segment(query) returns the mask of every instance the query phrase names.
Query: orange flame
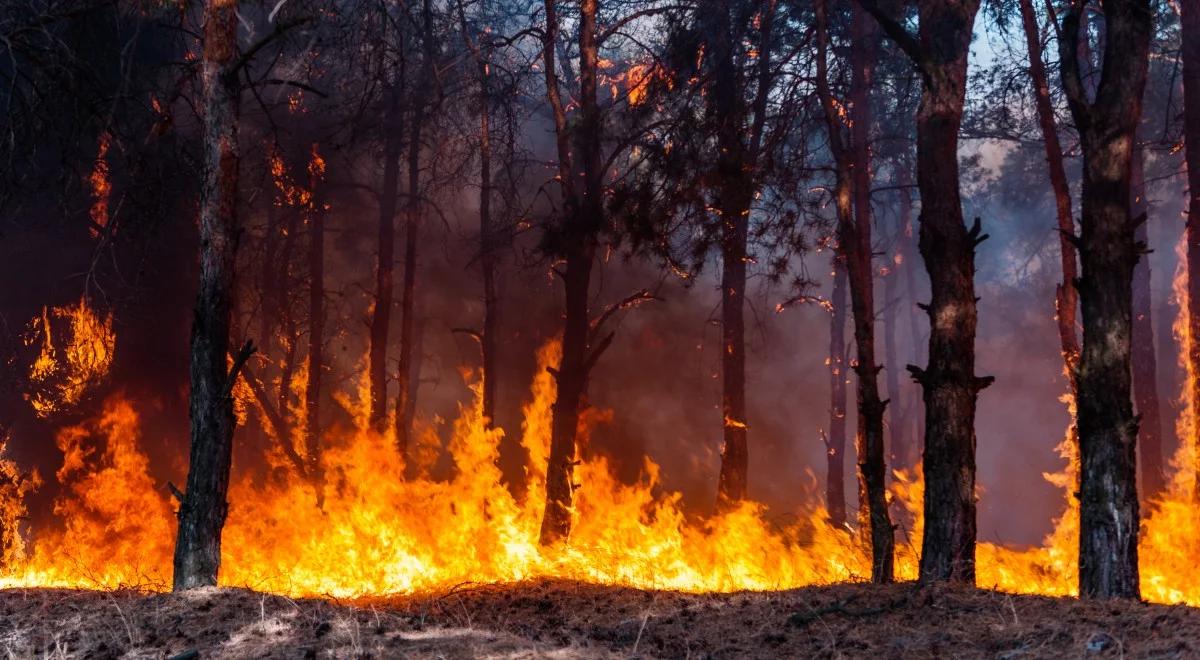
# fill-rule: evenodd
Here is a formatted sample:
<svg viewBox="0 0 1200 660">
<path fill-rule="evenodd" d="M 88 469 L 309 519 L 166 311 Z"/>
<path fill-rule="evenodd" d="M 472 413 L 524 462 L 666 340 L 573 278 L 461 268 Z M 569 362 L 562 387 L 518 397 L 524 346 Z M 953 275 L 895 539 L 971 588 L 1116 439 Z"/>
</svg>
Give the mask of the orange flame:
<svg viewBox="0 0 1200 660">
<path fill-rule="evenodd" d="M 88 213 L 93 225 L 88 229 L 93 237 L 98 237 L 99 233 L 107 228 L 109 221 L 108 203 L 111 190 L 110 167 L 106 157 L 110 146 L 111 135 L 105 130 L 99 136 L 97 152 L 92 171 L 88 178 L 92 191 L 92 204 Z"/>
<path fill-rule="evenodd" d="M 78 304 L 57 308 L 43 308 L 42 314 L 31 321 L 27 345 L 40 340 L 41 348 L 29 371 L 30 388 L 25 397 L 39 417 L 45 417 L 58 410 L 79 403 L 88 391 L 106 376 L 113 359 L 115 340 L 111 312 L 102 318 L 93 311 L 84 296 Z M 58 329 L 52 332 L 52 317 Z M 59 340 L 59 347 L 55 347 L 55 334 Z M 59 321 L 66 321 L 66 328 L 60 325 Z"/>
<path fill-rule="evenodd" d="M 647 457 L 637 484 L 619 481 L 604 458 L 588 455 L 587 436 L 606 413 L 593 411 L 582 419 L 573 530 L 567 544 L 549 549 L 538 546 L 555 381 L 546 368 L 561 361 L 561 346 L 554 340 L 541 348 L 522 427 L 521 444 L 527 452 L 527 493 L 519 499 L 503 485 L 497 462 L 503 430 L 484 424 L 478 382 L 452 425 L 446 450 L 455 467 L 452 476 L 438 481 L 421 469 L 409 480 L 391 437 L 368 429 L 365 379 L 335 398 L 356 422 L 353 429 L 327 431 L 321 459 L 326 477 L 320 509 L 314 482 L 285 469 L 262 481 L 242 473 L 233 484 L 223 544 L 222 583 L 293 595 L 348 597 L 440 589 L 466 581 L 498 582 L 537 577 L 555 577 L 610 584 L 691 591 L 767 590 L 858 579 L 870 574 L 864 537 L 831 527 L 822 506 L 802 510 L 792 522 L 778 523 L 761 504 L 749 502 L 705 520 L 684 515 L 680 494 L 663 491 L 659 466 Z M 132 404 L 115 396 L 98 419 L 61 430 L 57 441 L 65 457 L 57 476 L 64 489 L 55 506 L 59 525 L 32 531 L 32 552 L 14 553 L 0 573 L 0 586 L 60 586 L 110 588 L 125 585 L 165 588 L 169 583 L 174 526 L 171 500 L 149 474 L 149 461 L 139 447 L 138 416 Z M 1064 512 L 1041 545 L 1026 549 L 981 542 L 977 550 L 978 584 L 1011 592 L 1068 595 L 1076 593 L 1078 510 L 1071 493 L 1078 476 L 1071 433 L 1060 445 L 1064 471 L 1045 477 L 1064 490 Z M 1200 550 L 1192 509 L 1179 487 L 1144 520 L 1142 547 L 1143 596 L 1152 601 L 1200 603 L 1200 583 L 1192 575 L 1189 558 Z M 890 501 L 913 522 L 897 542 L 897 577 L 916 578 L 924 484 L 916 473 L 895 472 Z M 6 491 L 0 474 L 0 512 L 25 494 Z"/>
</svg>

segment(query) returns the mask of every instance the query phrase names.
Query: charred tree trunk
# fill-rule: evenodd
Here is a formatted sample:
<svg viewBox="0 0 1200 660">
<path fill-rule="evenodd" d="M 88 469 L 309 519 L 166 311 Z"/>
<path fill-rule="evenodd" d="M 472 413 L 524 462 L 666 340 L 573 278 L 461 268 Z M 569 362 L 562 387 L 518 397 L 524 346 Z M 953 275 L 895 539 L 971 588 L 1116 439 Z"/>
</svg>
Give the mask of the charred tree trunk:
<svg viewBox="0 0 1200 660">
<path fill-rule="evenodd" d="M 970 230 L 964 225 L 960 198 L 957 144 L 963 111 L 969 48 L 979 1 L 920 0 L 918 36 L 914 38 L 906 29 L 868 0 L 860 0 L 917 66 L 923 77 L 922 99 L 917 117 L 917 176 L 921 197 L 919 248 L 930 278 L 932 298 L 927 308 L 931 323 L 928 367 L 908 366 L 914 378 L 923 387 L 926 416 L 924 463 L 925 486 L 924 511 L 925 523 L 920 564 L 920 580 L 974 583 L 976 529 L 974 416 L 978 392 L 992 381 L 990 377 L 977 377 L 974 372 L 977 313 L 973 276 L 976 244 L 982 239 L 978 219 Z"/>
<path fill-rule="evenodd" d="M 597 235 L 603 221 L 602 195 L 601 126 L 597 92 L 599 61 L 597 30 L 598 0 L 582 0 L 580 7 L 579 46 L 579 119 L 569 136 L 563 106 L 558 97 L 558 83 L 553 52 L 557 37 L 558 25 L 554 0 L 545 0 L 547 26 L 543 52 L 549 99 L 554 112 L 558 147 L 560 175 L 571 179 L 564 184 L 566 195 L 565 221 L 559 238 L 564 265 L 561 274 L 564 286 L 564 319 L 561 360 L 556 373 L 557 394 L 553 409 L 550 453 L 546 478 L 546 503 L 540 533 L 540 544 L 549 545 L 565 539 L 570 533 L 574 484 L 573 477 L 579 416 L 582 407 L 592 358 L 589 354 L 589 292 Z M 574 137 L 574 154 L 567 145 L 568 137 Z"/>
<path fill-rule="evenodd" d="M 1190 403 L 1190 415 L 1194 425 L 1200 418 L 1200 325 L 1200 0 L 1181 0 L 1181 54 L 1183 62 L 1184 128 L 1185 154 L 1188 177 L 1188 202 L 1186 228 L 1188 335 L 1186 401 Z M 1197 471 L 1193 496 L 1200 502 L 1200 463 L 1193 468 Z M 1200 444 L 1200 435 L 1193 429 L 1193 438 L 1182 438 L 1181 441 Z"/>
<path fill-rule="evenodd" d="M 846 420 L 847 406 L 845 333 L 847 300 L 847 276 L 843 259 L 837 250 L 832 262 L 834 280 L 831 299 L 829 367 L 831 398 L 829 434 L 826 439 L 827 471 L 827 506 L 831 523 L 839 528 L 847 523 L 844 478 L 844 458 L 846 447 Z"/>
<path fill-rule="evenodd" d="M 1140 259 L 1134 269 L 1132 288 L 1132 302 L 1133 318 L 1131 359 L 1133 372 L 1133 387 L 1136 411 L 1139 421 L 1138 443 L 1140 448 L 1142 502 L 1148 501 L 1165 488 L 1165 475 L 1163 465 L 1161 409 L 1158 394 L 1158 376 L 1152 313 L 1152 275 L 1148 259 Z M 1147 219 L 1149 206 L 1145 197 L 1143 158 L 1141 149 L 1135 145 L 1131 169 L 1131 216 L 1138 225 L 1134 240 L 1144 247 L 1148 241 Z"/>
<path fill-rule="evenodd" d="M 1064 87 L 1079 134 L 1083 157 L 1082 219 L 1079 243 L 1082 271 L 1079 288 L 1083 325 L 1083 343 L 1077 379 L 1077 412 L 1081 459 L 1079 587 L 1081 598 L 1139 597 L 1137 549 L 1139 510 L 1136 486 L 1136 441 L 1139 425 L 1131 407 L 1130 359 L 1132 326 L 1132 278 L 1140 252 L 1135 238 L 1136 223 L 1130 214 L 1131 158 L 1147 72 L 1153 15 L 1149 0 L 1102 0 L 1106 37 L 1103 50 L 1103 74 L 1093 103 L 1085 92 L 1077 56 L 1080 38 L 1080 4 L 1073 5 L 1064 18 L 1060 60 Z"/>
<path fill-rule="evenodd" d="M 721 339 L 723 442 L 718 488 L 718 502 L 723 507 L 740 501 L 746 497 L 748 457 L 745 380 L 744 308 L 748 230 L 752 187 L 747 170 L 742 120 L 746 113 L 735 57 L 730 5 L 724 3 L 710 3 L 712 56 L 715 67 L 711 104 L 717 127 L 718 154 L 716 168 L 718 191 L 714 206 L 719 224 L 721 267 Z"/>
<path fill-rule="evenodd" d="M 1030 65 L 1029 71 L 1033 88 L 1037 113 L 1044 144 L 1051 186 L 1054 193 L 1061 262 L 1062 280 L 1056 291 L 1056 316 L 1060 339 L 1060 345 L 1071 396 L 1075 396 L 1075 377 L 1080 351 L 1077 328 L 1078 293 L 1074 285 L 1078 275 L 1076 250 L 1070 239 L 1075 233 L 1071 199 L 1053 106 L 1051 102 L 1040 37 L 1032 0 L 1019 0 Z"/>
<path fill-rule="evenodd" d="M 419 201 L 420 129 L 421 117 L 414 117 L 411 126 L 408 165 L 408 200 L 405 213 L 405 245 L 401 308 L 401 332 L 397 373 L 398 391 L 395 415 L 395 433 L 397 450 L 402 457 L 406 457 L 412 428 L 412 420 L 405 411 L 410 409 L 411 388 L 409 375 L 412 371 L 416 282 L 416 271 L 421 213 L 421 205 Z M 424 114 L 419 110 L 415 110 L 416 115 Z"/>
<path fill-rule="evenodd" d="M 495 260 L 495 230 L 493 226 L 491 210 L 492 184 L 491 160 L 492 156 L 489 75 L 489 65 L 486 59 L 481 57 L 478 64 L 478 74 L 480 78 L 480 171 L 481 181 L 479 205 L 480 209 L 480 261 L 482 273 L 484 309 L 483 326 L 480 339 L 483 371 L 482 411 L 486 428 L 492 428 L 495 422 L 496 391 L 498 381 L 496 343 L 499 320 L 499 301 L 497 291 Z"/>
<path fill-rule="evenodd" d="M 899 252 L 901 256 L 901 266 L 905 277 L 905 290 L 908 296 L 904 312 L 907 318 L 911 353 L 915 361 L 922 358 L 922 340 L 919 325 L 919 311 L 916 302 L 919 298 L 916 268 L 918 257 L 916 234 L 913 227 L 912 214 L 913 205 L 912 192 L 913 181 L 910 163 L 905 159 L 898 168 L 897 177 L 900 201 L 901 246 Z M 924 438 L 924 421 L 921 412 L 922 402 L 915 392 L 908 390 L 900 400 L 904 402 L 903 423 L 907 439 L 905 446 L 906 453 L 900 464 L 907 467 L 916 465 L 919 452 L 918 440 Z"/>
<path fill-rule="evenodd" d="M 886 491 L 886 462 L 883 419 L 887 402 L 881 399 L 878 387 L 879 366 L 875 358 L 875 331 L 874 273 L 872 232 L 870 131 L 873 120 L 869 97 L 876 62 L 878 34 L 875 21 L 858 6 L 852 5 L 852 42 L 851 65 L 853 69 L 850 93 L 850 153 L 854 195 L 854 222 L 846 224 L 841 243 L 847 246 L 847 260 L 854 319 L 857 360 L 854 367 L 857 377 L 858 428 L 857 442 L 862 488 L 866 506 L 860 505 L 860 518 L 865 515 L 870 531 L 873 558 L 872 581 L 878 583 L 893 582 L 894 544 L 893 527 L 889 516 Z"/>
<path fill-rule="evenodd" d="M 900 233 L 901 222 L 897 222 L 897 231 L 894 242 L 895 254 L 884 277 L 884 303 L 882 314 L 885 360 L 884 366 L 885 384 L 889 401 L 887 411 L 889 449 L 887 453 L 894 468 L 901 468 L 907 466 L 909 437 L 907 433 L 904 411 L 905 404 L 903 391 L 900 382 L 897 334 L 899 291 L 897 270 L 900 266 L 894 257 L 899 255 L 899 244 L 903 237 Z"/>
<path fill-rule="evenodd" d="M 228 508 L 227 497 L 235 421 L 231 391 L 237 373 L 227 369 L 236 252 L 240 233 L 237 220 L 238 155 L 238 83 L 234 67 L 237 47 L 237 6 L 235 0 L 209 0 L 205 7 L 205 30 L 201 72 L 203 115 L 203 172 L 200 209 L 200 277 L 192 327 L 189 407 L 191 418 L 191 444 L 187 484 L 178 513 L 178 533 L 174 556 L 173 588 L 177 591 L 216 584 L 220 563 L 221 535 Z"/>
<path fill-rule="evenodd" d="M 496 230 L 493 226 L 491 206 L 493 192 L 492 175 L 492 107 L 490 65 L 490 47 L 481 41 L 475 41 L 469 28 L 462 1 L 458 5 L 463 39 L 475 60 L 478 78 L 480 185 L 479 208 L 479 259 L 482 278 L 484 310 L 482 331 L 478 335 L 482 361 L 482 387 L 481 406 L 485 428 L 494 428 L 496 392 L 498 382 L 496 344 L 499 319 L 496 264 Z M 480 5 L 481 14 L 486 10 Z"/>
<path fill-rule="evenodd" d="M 709 110 L 715 119 L 718 154 L 716 158 L 717 189 L 714 204 L 718 217 L 722 268 L 722 412 L 723 445 L 718 487 L 718 505 L 726 508 L 746 498 L 748 465 L 747 416 L 745 386 L 745 323 L 744 319 L 751 207 L 757 192 L 758 163 L 765 126 L 765 117 L 773 76 L 771 60 L 773 27 L 777 6 L 777 0 L 765 0 L 758 8 L 758 35 L 754 98 L 748 103 L 746 99 L 746 78 L 738 69 L 736 50 L 744 40 L 744 27 L 733 23 L 731 12 L 741 20 L 745 17 L 728 2 L 710 2 L 705 7 L 714 71 Z"/>
<path fill-rule="evenodd" d="M 721 211 L 722 307 L 722 379 L 723 445 L 717 497 L 725 506 L 740 501 L 746 497 L 748 460 L 745 376 L 744 301 L 746 282 L 746 269 L 748 218 L 740 214 L 740 196 L 732 184 L 725 186 L 725 199 L 732 199 Z"/>
<path fill-rule="evenodd" d="M 402 131 L 400 127 L 399 91 L 393 87 L 387 90 L 387 105 L 383 123 L 385 135 L 383 180 L 379 205 L 378 236 L 375 301 L 370 326 L 369 372 L 370 392 L 370 406 L 369 419 L 373 428 L 380 433 L 386 431 L 387 411 L 387 348 L 389 337 L 394 285 L 395 218 L 399 188 L 399 165 L 402 148 Z"/>
<path fill-rule="evenodd" d="M 306 472 L 315 487 L 318 507 L 323 505 L 323 482 L 320 457 L 321 441 L 321 392 L 324 363 L 324 302 L 325 216 L 320 190 L 324 164 L 314 144 L 309 167 L 312 202 L 307 210 L 309 229 L 309 318 L 307 376 L 305 391 L 305 450 Z"/>
<path fill-rule="evenodd" d="M 395 417 L 395 432 L 398 454 L 406 458 L 412 430 L 412 417 L 409 411 L 415 409 L 415 393 L 411 387 L 411 375 L 413 368 L 414 321 L 416 300 L 416 272 L 420 224 L 422 212 L 419 189 L 421 138 L 425 118 L 426 102 L 414 101 L 410 126 L 408 162 L 408 199 L 406 203 L 404 273 L 401 307 L 402 316 L 398 366 L 398 392 Z M 432 9 L 429 0 L 424 0 L 422 11 L 422 41 L 423 45 L 421 87 L 426 90 L 433 81 Z"/>
<path fill-rule="evenodd" d="M 817 86 L 828 129 L 830 149 L 836 164 L 835 203 L 838 219 L 838 249 L 846 265 L 853 313 L 856 359 L 858 427 L 856 436 L 860 481 L 860 521 L 862 529 L 869 529 L 872 552 L 872 582 L 885 583 L 893 581 L 894 539 L 886 498 L 883 434 L 883 415 L 886 404 L 880 399 L 877 382 L 878 368 L 875 361 L 873 279 L 870 206 L 869 135 L 870 115 L 867 94 L 873 72 L 873 32 L 867 22 L 870 18 L 859 10 L 854 11 L 853 26 L 850 134 L 851 144 L 846 145 L 842 138 L 843 127 L 829 86 L 826 57 L 828 31 L 825 0 L 817 0 L 815 7 L 817 38 Z"/>
</svg>

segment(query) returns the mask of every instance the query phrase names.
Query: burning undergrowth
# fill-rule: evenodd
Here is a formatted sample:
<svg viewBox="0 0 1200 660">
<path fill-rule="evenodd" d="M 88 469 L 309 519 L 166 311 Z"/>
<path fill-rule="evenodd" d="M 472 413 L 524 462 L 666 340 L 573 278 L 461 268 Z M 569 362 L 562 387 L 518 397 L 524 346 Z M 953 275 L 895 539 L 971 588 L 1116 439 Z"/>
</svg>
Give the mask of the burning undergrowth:
<svg viewBox="0 0 1200 660">
<path fill-rule="evenodd" d="M 293 596 L 359 597 L 389 594 L 428 593 L 466 582 L 493 583 L 549 578 L 641 588 L 704 592 L 776 590 L 859 579 L 868 574 L 865 540 L 854 530 L 832 528 L 822 507 L 813 506 L 785 523 L 755 502 L 705 518 L 685 515 L 679 496 L 660 487 L 658 466 L 648 457 L 636 484 L 617 480 L 604 456 L 590 456 L 585 442 L 579 453 L 574 527 L 569 543 L 549 550 L 538 545 L 554 381 L 547 368 L 560 360 L 557 341 L 543 347 L 519 439 L 527 455 L 525 493 L 519 499 L 504 485 L 497 463 L 503 430 L 485 425 L 477 397 L 460 406 L 447 447 L 454 468 L 446 478 L 434 478 L 425 469 L 408 476 L 390 435 L 368 430 L 362 391 L 337 397 L 355 428 L 325 435 L 319 481 L 297 472 L 278 441 L 268 453 L 268 477 L 253 471 L 239 472 L 230 494 L 230 512 L 223 542 L 222 584 Z M 139 412 L 135 403 L 119 395 L 108 398 L 100 416 L 60 429 L 56 440 L 64 458 L 56 476 L 63 489 L 55 503 L 56 525 L 19 527 L 22 499 L 37 482 L 30 476 L 5 489 L 5 529 L 22 528 L 24 536 L 10 533 L 7 564 L 0 584 L 7 587 L 128 588 L 165 589 L 170 581 L 175 507 L 166 485 L 155 481 L 141 444 Z M 983 543 L 978 549 L 979 584 L 1014 593 L 1073 594 L 1078 517 L 1069 506 L 1044 545 L 1024 550 Z M 1146 597 L 1159 602 L 1200 602 L 1200 588 L 1185 570 L 1185 557 L 1196 544 L 1191 510 L 1180 497 L 1158 503 L 1144 524 L 1142 564 Z M 891 501 L 913 525 L 904 531 L 898 553 L 898 574 L 903 578 L 915 578 L 923 483 L 906 472 L 894 474 Z M 594 410 L 580 421 L 586 433 L 606 417 Z M 255 407 L 254 397 L 238 388 L 242 413 Z M 1066 474 L 1048 476 L 1064 488 L 1073 480 Z"/>
<path fill-rule="evenodd" d="M 662 486 L 659 464 L 645 456 L 637 478 L 619 477 L 607 454 L 590 450 L 586 438 L 612 418 L 609 412 L 592 407 L 581 417 L 573 528 L 568 544 L 547 549 L 538 544 L 556 384 L 551 369 L 561 361 L 560 343 L 551 340 L 540 351 L 517 439 L 524 455 L 524 487 L 515 495 L 500 467 L 501 442 L 508 431 L 484 423 L 477 377 L 464 372 L 472 397 L 461 405 L 444 442 L 433 425 L 424 424 L 405 466 L 392 435 L 371 429 L 366 378 L 342 387 L 332 396 L 346 422 L 322 431 L 320 454 L 311 455 L 305 442 L 303 384 L 307 376 L 302 365 L 269 385 L 293 394 L 285 412 L 293 422 L 265 425 L 264 466 L 236 466 L 222 551 L 221 584 L 291 596 L 340 598 L 435 592 L 463 583 L 501 583 L 540 578 L 691 592 L 767 591 L 860 579 L 869 574 L 867 542 L 857 530 L 831 527 L 824 507 L 813 503 L 788 517 L 750 500 L 719 514 L 700 516 L 686 512 L 681 495 Z M 40 475 L 22 473 L 13 461 L 0 462 L 0 541 L 4 559 L 0 586 L 165 590 L 170 583 L 176 502 L 147 454 L 142 404 L 120 392 L 109 394 L 97 414 L 59 428 L 54 438 L 63 459 L 54 476 L 59 489 L 53 505 L 54 521 L 28 519 L 25 501 L 40 484 Z M 27 399 L 39 417 L 76 402 L 104 376 L 113 358 L 112 316 L 96 312 L 85 302 L 45 311 L 30 323 L 31 341 L 39 350 L 29 372 L 39 398 Z M 1200 604 L 1200 585 L 1184 567 L 1200 547 L 1185 454 L 1175 460 L 1181 475 L 1167 495 L 1154 502 L 1143 522 L 1142 555 L 1143 593 L 1154 602 Z M 1074 595 L 1079 511 L 1074 498 L 1066 498 L 1054 529 L 1040 546 L 1020 549 L 987 542 L 978 545 L 978 584 L 1014 593 Z M 896 571 L 902 580 L 916 577 L 923 487 L 918 470 L 894 472 L 889 494 L 901 526 Z M 245 380 L 232 391 L 241 424 L 249 426 L 270 417 L 265 397 Z M 1069 434 L 1061 446 L 1065 469 L 1044 477 L 1067 494 L 1073 489 L 1077 461 Z"/>
</svg>

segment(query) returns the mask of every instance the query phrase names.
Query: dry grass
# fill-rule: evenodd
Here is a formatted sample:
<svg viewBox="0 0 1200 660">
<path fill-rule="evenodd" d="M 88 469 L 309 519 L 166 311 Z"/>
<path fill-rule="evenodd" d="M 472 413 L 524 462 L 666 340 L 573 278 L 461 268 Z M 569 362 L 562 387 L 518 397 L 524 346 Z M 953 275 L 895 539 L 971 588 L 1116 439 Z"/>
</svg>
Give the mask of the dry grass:
<svg viewBox="0 0 1200 660">
<path fill-rule="evenodd" d="M 200 590 L 186 595 L 48 590 L 0 591 L 0 655 L 15 657 L 167 657 L 195 652 L 200 657 L 436 657 L 440 658 L 585 657 L 984 657 L 988 658 L 1127 657 L 1183 658 L 1200 656 L 1200 609 L 1115 602 L 1093 603 L 947 587 L 919 589 L 909 584 L 881 587 L 851 583 L 782 592 L 696 595 L 550 581 L 507 585 L 462 585 L 442 593 L 341 603 L 325 600 L 298 600 L 235 589 Z"/>
</svg>

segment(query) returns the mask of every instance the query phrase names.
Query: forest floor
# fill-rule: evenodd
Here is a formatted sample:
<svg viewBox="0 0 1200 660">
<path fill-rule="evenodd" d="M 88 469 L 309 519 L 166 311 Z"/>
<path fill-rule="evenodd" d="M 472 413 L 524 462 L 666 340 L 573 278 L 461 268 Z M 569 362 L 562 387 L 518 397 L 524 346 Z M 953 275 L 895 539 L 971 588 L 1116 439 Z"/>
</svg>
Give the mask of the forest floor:
<svg viewBox="0 0 1200 660">
<path fill-rule="evenodd" d="M 543 657 L 762 657 L 955 657 L 1020 658 L 1051 657 L 1132 657 L 1183 658 L 1200 656 L 1200 608 L 1117 602 L 1089 602 L 961 588 L 841 584 L 777 592 L 696 595 L 554 581 L 535 581 L 506 585 L 463 585 L 439 594 L 342 602 L 316 599 L 300 600 L 237 589 L 207 589 L 180 595 L 128 591 L 100 592 L 36 589 L 0 590 L 0 657 L 163 657 L 172 658 L 264 657 L 281 658 L 330 657 L 528 658 Z"/>
</svg>

